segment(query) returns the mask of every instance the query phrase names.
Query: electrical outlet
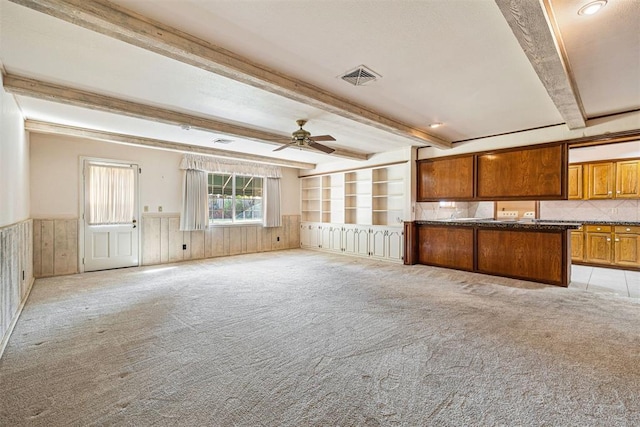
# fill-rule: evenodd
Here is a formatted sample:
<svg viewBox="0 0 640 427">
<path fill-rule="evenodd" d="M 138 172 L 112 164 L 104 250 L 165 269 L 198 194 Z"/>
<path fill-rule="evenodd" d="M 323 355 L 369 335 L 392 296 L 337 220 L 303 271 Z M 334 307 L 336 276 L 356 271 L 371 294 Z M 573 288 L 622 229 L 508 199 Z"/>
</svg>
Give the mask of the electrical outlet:
<svg viewBox="0 0 640 427">
<path fill-rule="evenodd" d="M 158 212 L 162 212 L 163 210 L 162 206 L 158 206 Z"/>
<path fill-rule="evenodd" d="M 517 219 L 518 215 L 518 211 L 498 211 L 497 213 L 497 217 L 499 218 L 508 219 Z"/>
<path fill-rule="evenodd" d="M 280 237 L 278 236 L 277 235 L 276 241 L 280 242 L 278 241 L 280 241 Z"/>
<path fill-rule="evenodd" d="M 187 249 L 187 245 L 185 244 L 183 244 L 182 247 L 183 250 L 186 250 Z"/>
<path fill-rule="evenodd" d="M 149 211 L 149 207 L 150 206 L 146 205 L 144 207 L 144 212 L 148 212 Z"/>
</svg>

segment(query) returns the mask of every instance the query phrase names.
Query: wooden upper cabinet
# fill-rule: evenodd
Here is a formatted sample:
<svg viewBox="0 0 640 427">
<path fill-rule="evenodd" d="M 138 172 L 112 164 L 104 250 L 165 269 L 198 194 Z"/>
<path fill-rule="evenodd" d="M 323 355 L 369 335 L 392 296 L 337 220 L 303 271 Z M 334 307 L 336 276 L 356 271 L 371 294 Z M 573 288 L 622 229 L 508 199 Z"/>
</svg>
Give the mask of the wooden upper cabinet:
<svg viewBox="0 0 640 427">
<path fill-rule="evenodd" d="M 469 156 L 451 157 L 435 159 L 421 160 L 417 162 L 417 201 L 427 201 L 472 199 L 474 195 L 474 155 Z"/>
<path fill-rule="evenodd" d="M 614 197 L 615 171 L 615 162 L 603 162 L 601 163 L 591 163 L 587 164 L 588 172 L 587 199 L 609 199 Z"/>
<path fill-rule="evenodd" d="M 628 161 L 616 161 L 615 198 L 640 198 L 640 160 L 630 160 Z"/>
<path fill-rule="evenodd" d="M 566 143 L 533 148 L 508 150 L 479 154 L 477 158 L 477 198 L 494 200 L 518 198 L 524 200 L 544 200 L 565 199 L 567 195 L 567 167 L 568 151 Z"/>
<path fill-rule="evenodd" d="M 568 172 L 568 199 L 583 199 L 584 196 L 583 191 L 583 168 L 582 164 L 577 164 L 575 165 L 569 165 Z"/>
</svg>

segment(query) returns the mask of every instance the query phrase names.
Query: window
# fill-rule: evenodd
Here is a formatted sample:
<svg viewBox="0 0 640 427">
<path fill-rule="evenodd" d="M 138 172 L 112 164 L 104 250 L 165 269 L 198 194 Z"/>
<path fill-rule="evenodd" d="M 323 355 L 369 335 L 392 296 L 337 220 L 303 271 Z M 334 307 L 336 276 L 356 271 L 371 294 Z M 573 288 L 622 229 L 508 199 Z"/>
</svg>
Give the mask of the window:
<svg viewBox="0 0 640 427">
<path fill-rule="evenodd" d="M 208 178 L 209 222 L 211 223 L 261 222 L 263 218 L 263 177 L 246 176 L 235 174 L 209 173 Z"/>
</svg>

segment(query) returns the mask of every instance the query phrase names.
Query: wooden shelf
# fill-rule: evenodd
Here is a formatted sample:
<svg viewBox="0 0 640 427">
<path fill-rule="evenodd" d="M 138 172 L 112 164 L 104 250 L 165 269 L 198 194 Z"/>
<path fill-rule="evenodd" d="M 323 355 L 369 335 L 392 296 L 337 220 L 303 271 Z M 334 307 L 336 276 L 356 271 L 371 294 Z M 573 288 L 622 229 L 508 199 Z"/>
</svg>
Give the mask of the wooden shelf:
<svg viewBox="0 0 640 427">
<path fill-rule="evenodd" d="M 301 181 L 301 201 L 304 208 L 302 212 L 308 217 L 312 216 L 324 222 L 365 225 L 379 224 L 386 225 L 388 221 L 397 225 L 397 218 L 403 216 L 403 198 L 405 197 L 403 185 L 408 172 L 406 163 L 383 167 L 375 167 L 368 169 L 362 169 L 304 178 Z"/>
</svg>

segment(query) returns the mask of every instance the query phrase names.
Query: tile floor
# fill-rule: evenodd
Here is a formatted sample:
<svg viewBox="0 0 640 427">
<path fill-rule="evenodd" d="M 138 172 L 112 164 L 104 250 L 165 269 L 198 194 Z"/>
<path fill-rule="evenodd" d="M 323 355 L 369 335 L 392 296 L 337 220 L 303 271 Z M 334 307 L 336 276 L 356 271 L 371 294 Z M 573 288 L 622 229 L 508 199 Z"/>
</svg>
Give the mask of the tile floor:
<svg viewBox="0 0 640 427">
<path fill-rule="evenodd" d="M 568 288 L 573 288 L 602 293 L 609 293 L 621 296 L 640 299 L 640 272 L 576 265 L 572 265 L 572 271 L 571 282 Z"/>
</svg>

